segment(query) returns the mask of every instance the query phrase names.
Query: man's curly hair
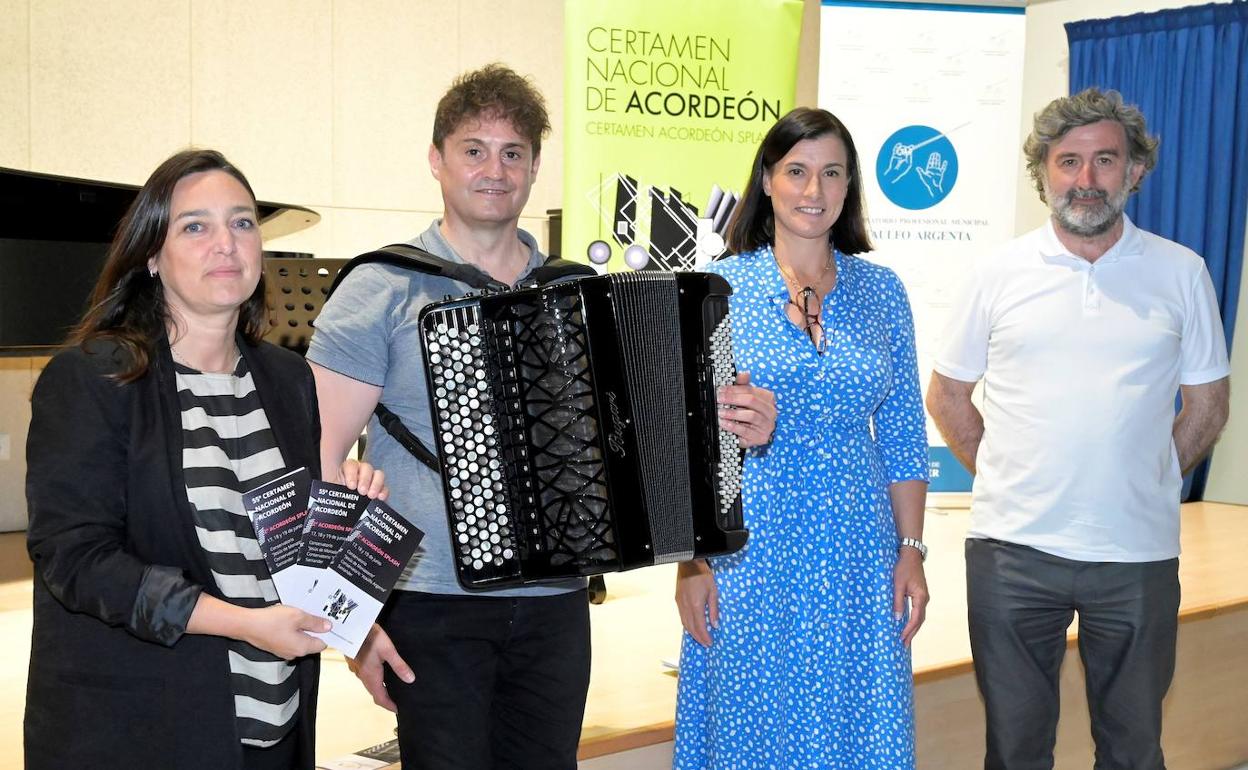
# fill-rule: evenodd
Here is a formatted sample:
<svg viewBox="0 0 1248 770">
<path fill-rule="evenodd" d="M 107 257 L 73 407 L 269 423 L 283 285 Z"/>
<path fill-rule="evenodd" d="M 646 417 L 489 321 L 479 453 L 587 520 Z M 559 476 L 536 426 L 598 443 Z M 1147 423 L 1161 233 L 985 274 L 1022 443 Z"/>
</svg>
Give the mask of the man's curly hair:
<svg viewBox="0 0 1248 770">
<path fill-rule="evenodd" d="M 435 146 L 442 152 L 444 139 L 469 120 L 492 119 L 506 119 L 511 123 L 517 133 L 531 142 L 535 158 L 540 153 L 541 139 L 551 131 L 544 98 L 529 79 L 496 62 L 459 76 L 440 101 L 435 116 L 432 139 Z"/>
<path fill-rule="evenodd" d="M 1028 169 L 1043 202 L 1045 198 L 1045 162 L 1050 147 L 1058 142 L 1072 129 L 1102 121 L 1116 122 L 1123 126 L 1126 138 L 1129 161 L 1144 168 L 1140 182 L 1155 165 L 1159 140 L 1147 133 L 1145 119 L 1138 107 L 1124 103 L 1121 94 L 1114 90 L 1102 91 L 1093 87 L 1068 97 L 1056 98 L 1034 116 L 1033 130 L 1024 143 L 1023 151 Z M 1140 189 L 1138 182 L 1131 192 Z"/>
</svg>

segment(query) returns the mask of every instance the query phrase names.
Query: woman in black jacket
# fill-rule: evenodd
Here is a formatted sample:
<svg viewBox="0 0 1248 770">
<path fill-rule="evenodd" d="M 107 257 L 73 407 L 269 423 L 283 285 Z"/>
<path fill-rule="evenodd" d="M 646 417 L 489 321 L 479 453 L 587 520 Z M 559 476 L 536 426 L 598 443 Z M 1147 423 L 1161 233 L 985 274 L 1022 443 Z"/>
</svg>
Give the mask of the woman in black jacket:
<svg viewBox="0 0 1248 770">
<path fill-rule="evenodd" d="M 300 356 L 260 341 L 266 327 L 259 228 L 254 195 L 244 176 L 217 152 L 200 150 L 177 153 L 154 171 L 120 224 L 88 310 L 66 349 L 50 361 L 34 389 L 27 455 L 28 549 L 34 564 L 34 625 L 25 724 L 27 770 L 74 768 L 312 768 L 318 656 L 325 643 L 307 633 L 327 630 L 330 622 L 279 603 L 239 493 L 301 466 L 319 477 L 317 401 L 310 372 Z M 373 497 L 385 496 L 383 478 L 368 466 L 350 462 L 342 469 L 347 484 Z"/>
</svg>

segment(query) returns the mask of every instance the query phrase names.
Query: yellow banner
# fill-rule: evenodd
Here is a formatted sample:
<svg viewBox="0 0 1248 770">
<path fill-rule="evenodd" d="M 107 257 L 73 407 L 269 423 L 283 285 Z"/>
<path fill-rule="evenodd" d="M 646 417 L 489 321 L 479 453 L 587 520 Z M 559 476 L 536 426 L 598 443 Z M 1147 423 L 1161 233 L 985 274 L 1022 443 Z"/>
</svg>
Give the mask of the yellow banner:
<svg viewBox="0 0 1248 770">
<path fill-rule="evenodd" d="M 565 5 L 566 53 L 562 257 L 593 263 L 601 270 L 642 269 L 684 270 L 697 268 L 722 253 L 725 227 L 749 175 L 750 163 L 766 130 L 794 106 L 802 0 L 568 0 Z"/>
</svg>

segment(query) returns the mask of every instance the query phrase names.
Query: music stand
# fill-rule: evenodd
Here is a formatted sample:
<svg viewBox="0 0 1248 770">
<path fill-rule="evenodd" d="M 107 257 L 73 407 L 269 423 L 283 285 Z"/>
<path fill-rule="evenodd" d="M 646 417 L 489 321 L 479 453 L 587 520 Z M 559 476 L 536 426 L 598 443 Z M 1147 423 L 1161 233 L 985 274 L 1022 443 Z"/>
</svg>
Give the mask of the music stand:
<svg viewBox="0 0 1248 770">
<path fill-rule="evenodd" d="M 269 342 L 305 355 L 314 329 L 314 322 L 324 303 L 333 280 L 348 260 L 277 257 L 265 257 L 264 272 L 266 284 L 266 302 L 269 313 L 269 329 L 264 338 Z"/>
</svg>

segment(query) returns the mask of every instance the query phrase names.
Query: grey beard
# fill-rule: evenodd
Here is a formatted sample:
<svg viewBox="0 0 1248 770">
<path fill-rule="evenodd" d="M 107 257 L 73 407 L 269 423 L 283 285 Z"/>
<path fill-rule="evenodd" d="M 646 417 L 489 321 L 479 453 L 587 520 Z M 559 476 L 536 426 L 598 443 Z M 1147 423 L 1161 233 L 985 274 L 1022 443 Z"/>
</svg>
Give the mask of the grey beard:
<svg viewBox="0 0 1248 770">
<path fill-rule="evenodd" d="M 1050 201 L 1051 212 L 1063 230 L 1081 237 L 1093 237 L 1101 235 L 1109 231 L 1117 224 L 1121 217 L 1131 190 L 1126 185 L 1111 199 L 1101 190 L 1080 190 L 1073 188 L 1058 200 L 1050 194 L 1046 183 L 1046 199 Z M 1078 193 L 1096 193 L 1103 201 L 1098 207 L 1074 206 L 1073 201 Z"/>
</svg>

